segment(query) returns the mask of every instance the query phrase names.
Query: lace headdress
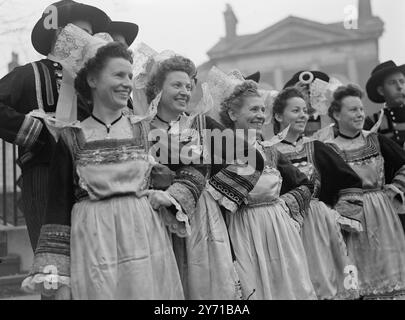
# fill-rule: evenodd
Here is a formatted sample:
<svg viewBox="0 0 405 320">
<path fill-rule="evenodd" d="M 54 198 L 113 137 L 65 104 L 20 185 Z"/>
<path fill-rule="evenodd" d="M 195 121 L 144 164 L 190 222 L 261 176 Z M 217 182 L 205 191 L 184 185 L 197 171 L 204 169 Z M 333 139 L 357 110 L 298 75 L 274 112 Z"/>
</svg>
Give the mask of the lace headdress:
<svg viewBox="0 0 405 320">
<path fill-rule="evenodd" d="M 175 52 L 168 50 L 163 51 L 160 53 L 144 43 L 139 43 L 133 52 L 134 59 L 133 70 L 133 96 L 135 112 L 139 114 L 138 120 L 152 120 L 156 114 L 161 94 L 160 94 L 149 104 L 147 103 L 146 92 L 146 86 L 150 77 L 155 71 L 159 63 L 176 55 Z"/>
<path fill-rule="evenodd" d="M 214 106 L 216 108 L 220 108 L 222 102 L 231 96 L 236 86 L 243 83 L 245 81 L 242 74 L 237 70 L 233 70 L 231 73 L 227 74 L 215 66 L 211 68 L 208 74 L 207 79 L 208 88 L 213 100 Z"/>
<path fill-rule="evenodd" d="M 324 81 L 317 78 L 309 85 L 310 97 L 309 96 L 311 106 L 315 111 L 314 116 L 316 120 L 319 115 L 327 115 L 329 106 L 333 100 L 333 94 L 336 89 L 343 84 L 338 79 L 334 78 L 330 78 L 329 82 Z"/>
<path fill-rule="evenodd" d="M 74 80 L 80 70 L 90 58 L 95 56 L 99 48 L 114 40 L 106 33 L 100 33 L 93 36 L 89 34 L 80 28 L 72 24 L 68 24 L 58 35 L 55 44 L 53 53 L 48 56 L 48 58 L 61 64 L 63 68 L 62 80 L 55 114 L 46 114 L 39 110 L 35 110 L 29 114 L 32 116 L 42 118 L 45 122 L 48 128 L 57 141 L 60 129 L 66 126 L 73 125 L 77 120 L 77 96 L 74 87 Z"/>
</svg>

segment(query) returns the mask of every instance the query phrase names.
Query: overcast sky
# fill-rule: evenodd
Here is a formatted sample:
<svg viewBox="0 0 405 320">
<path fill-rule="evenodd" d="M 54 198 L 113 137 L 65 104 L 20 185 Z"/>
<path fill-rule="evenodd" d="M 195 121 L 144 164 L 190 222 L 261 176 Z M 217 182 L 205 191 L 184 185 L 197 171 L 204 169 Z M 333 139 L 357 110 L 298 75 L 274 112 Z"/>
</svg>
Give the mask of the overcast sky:
<svg viewBox="0 0 405 320">
<path fill-rule="evenodd" d="M 223 14 L 227 2 L 231 5 L 239 21 L 237 29 L 238 34 L 256 33 L 288 16 L 293 15 L 325 23 L 343 21 L 345 17 L 345 7 L 352 5 L 357 5 L 357 0 L 82 0 L 81 2 L 97 6 L 102 9 L 114 20 L 122 20 L 138 23 L 140 30 L 135 45 L 139 42 L 144 42 L 153 48 L 159 51 L 171 49 L 192 59 L 198 65 L 208 60 L 206 53 L 225 33 Z M 30 33 L 33 26 L 41 15 L 43 10 L 53 2 L 46 0 L 0 0 L 0 77 L 6 73 L 12 49 L 20 54 L 20 64 L 42 57 L 34 52 L 30 39 Z M 385 23 L 385 31 L 380 41 L 380 61 L 391 59 L 400 64 L 405 64 L 405 0 L 372 0 L 373 13 L 381 18 Z"/>
</svg>

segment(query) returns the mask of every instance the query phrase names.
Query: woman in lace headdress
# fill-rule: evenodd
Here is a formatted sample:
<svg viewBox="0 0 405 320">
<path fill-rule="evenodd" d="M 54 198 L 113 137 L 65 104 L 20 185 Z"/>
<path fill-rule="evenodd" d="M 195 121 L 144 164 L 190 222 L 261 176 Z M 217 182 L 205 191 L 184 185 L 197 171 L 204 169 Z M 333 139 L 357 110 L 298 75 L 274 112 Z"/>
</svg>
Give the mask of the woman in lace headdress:
<svg viewBox="0 0 405 320">
<path fill-rule="evenodd" d="M 220 116 L 224 125 L 245 136 L 251 130 L 255 130 L 256 134 L 250 142 L 261 152 L 265 159 L 265 168 L 257 184 L 249 194 L 246 205 L 234 213 L 228 214 L 229 222 L 229 232 L 235 253 L 238 273 L 241 280 L 243 297 L 253 299 L 316 299 L 315 291 L 311 282 L 304 248 L 299 233 L 303 217 L 308 207 L 313 187 L 308 178 L 297 169 L 279 152 L 270 144 L 261 141 L 261 132 L 265 119 L 265 108 L 263 99 L 258 91 L 257 84 L 252 81 L 242 81 L 234 87 L 222 98 Z"/>
<path fill-rule="evenodd" d="M 144 192 L 149 187 L 151 170 L 156 161 L 148 154 L 147 124 L 122 114 L 132 88 L 132 54 L 121 44 L 113 42 L 98 49 L 95 57 L 91 58 L 80 71 L 75 81 L 76 91 L 94 103 L 92 115 L 77 125 L 64 128 L 61 133 L 51 165 L 50 192 L 45 224 L 42 229 L 30 276 L 23 283 L 24 288 L 39 288 L 48 294 L 55 294 L 57 299 L 114 299 L 184 299 L 183 292 L 175 258 L 167 231 L 159 213 L 153 209 Z M 160 192 L 161 198 L 168 200 L 168 206 L 175 202 L 166 192 Z M 184 222 L 178 221 L 178 228 L 184 228 Z"/>
<path fill-rule="evenodd" d="M 365 232 L 357 233 L 350 233 L 347 238 L 347 244 L 349 255 L 353 258 L 358 269 L 359 282 L 361 295 L 377 297 L 394 297 L 405 290 L 405 237 L 402 230 L 400 221 L 396 213 L 396 205 L 404 206 L 405 174 L 405 151 L 394 142 L 386 137 L 375 132 L 362 130 L 364 125 L 365 115 L 362 100 L 363 94 L 360 88 L 354 85 L 339 87 L 334 94 L 334 99 L 329 109 L 329 115 L 336 123 L 338 127 L 338 135 L 330 144 L 336 151 L 352 168 L 362 179 L 363 197 L 363 212 L 360 218 Z"/>
<path fill-rule="evenodd" d="M 298 89 L 291 87 L 280 92 L 274 101 L 273 110 L 274 129 L 275 135 L 289 127 L 286 137 L 275 147 L 282 153 L 302 172 L 314 183 L 315 188 L 307 215 L 305 216 L 301 234 L 308 259 L 309 268 L 312 282 L 319 299 L 337 299 L 356 298 L 357 292 L 354 287 L 345 286 L 345 279 L 348 275 L 352 264 L 347 255 L 347 249 L 340 228 L 349 232 L 357 233 L 363 231 L 359 219 L 362 212 L 362 189 L 361 180 L 353 170 L 329 147 L 323 143 L 303 136 L 309 118 L 307 101 L 304 96 Z M 334 207 L 337 211 L 330 209 Z"/>
<path fill-rule="evenodd" d="M 152 73 L 146 87 L 149 103 L 161 92 L 161 99 L 157 109 L 157 113 L 151 124 L 153 129 L 159 129 L 169 134 L 169 140 L 176 140 L 191 147 L 190 160 L 193 164 L 186 170 L 177 170 L 181 179 L 200 180 L 207 181 L 202 190 L 188 191 L 181 188 L 170 186 L 168 190 L 174 195 L 178 195 L 177 199 L 190 219 L 191 234 L 186 238 L 174 237 L 173 243 L 184 287 L 186 299 L 215 299 L 228 300 L 240 298 L 240 290 L 237 276 L 234 267 L 227 230 L 221 210 L 236 211 L 256 183 L 263 168 L 263 160 L 260 154 L 241 139 L 239 144 L 231 137 L 231 141 L 207 135 L 216 132 L 220 134 L 224 128 L 217 122 L 204 114 L 210 102 L 206 92 L 202 103 L 198 105 L 194 113 L 187 113 L 195 83 L 196 69 L 192 60 L 176 55 L 158 62 L 152 69 Z M 244 176 L 238 176 L 235 165 L 225 162 L 230 157 L 233 163 L 235 153 L 227 156 L 227 150 L 232 149 L 234 144 L 242 148 L 241 152 L 249 155 L 247 162 L 253 170 Z M 168 174 L 162 172 L 154 172 L 155 182 L 163 189 L 171 184 Z"/>
</svg>

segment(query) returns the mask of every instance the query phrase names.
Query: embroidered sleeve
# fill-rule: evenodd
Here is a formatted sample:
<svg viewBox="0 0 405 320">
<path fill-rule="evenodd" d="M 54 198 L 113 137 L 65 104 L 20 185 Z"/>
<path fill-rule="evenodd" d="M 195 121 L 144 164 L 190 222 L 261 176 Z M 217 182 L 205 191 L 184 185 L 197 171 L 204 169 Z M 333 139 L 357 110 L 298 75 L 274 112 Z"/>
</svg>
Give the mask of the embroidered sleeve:
<svg viewBox="0 0 405 320">
<path fill-rule="evenodd" d="M 65 285 L 70 286 L 70 227 L 62 225 L 48 225 L 50 224 L 42 226 L 42 227 L 30 274 L 22 283 L 22 288 L 26 291 L 34 292 L 35 291 L 43 292 L 56 290 L 61 285 Z"/>
<path fill-rule="evenodd" d="M 303 219 L 309 206 L 310 201 L 312 192 L 310 188 L 306 185 L 302 185 L 284 194 L 280 197 L 286 204 L 289 210 L 291 217 L 302 227 L 303 223 Z"/>
<path fill-rule="evenodd" d="M 219 204 L 231 212 L 235 212 L 240 205 L 245 202 L 250 191 L 252 191 L 260 176 L 264 167 L 264 159 L 258 150 L 249 144 L 246 140 L 242 139 L 233 133 L 230 137 L 234 138 L 230 140 L 224 138 L 221 143 L 216 143 L 214 135 L 211 139 L 210 144 L 208 149 L 211 150 L 211 156 L 212 162 L 216 159 L 221 158 L 224 165 L 219 172 L 214 172 L 209 181 L 207 190 Z M 224 129 L 222 125 L 207 116 L 207 129 L 219 132 Z M 238 154 L 242 154 L 245 160 L 238 159 Z M 234 153 L 229 155 L 230 151 Z M 230 158 L 232 163 L 228 162 Z M 242 150 L 237 150 L 238 147 Z"/>
<path fill-rule="evenodd" d="M 391 193 L 395 195 L 395 199 L 403 205 L 405 205 L 404 197 L 405 187 L 405 151 L 400 147 L 393 141 L 378 133 L 378 139 L 381 152 L 384 159 L 384 163 L 385 181 L 387 184 L 385 188 L 391 190 Z"/>
<path fill-rule="evenodd" d="M 42 289 L 53 291 L 57 285 L 70 285 L 70 239 L 71 211 L 74 203 L 73 186 L 73 164 L 70 150 L 68 146 L 68 135 L 62 134 L 62 138 L 58 142 L 50 165 L 49 194 L 47 209 L 45 215 L 45 222 L 42 227 L 38 244 L 35 252 L 33 265 L 29 277 L 25 279 L 22 286 L 26 290 L 37 290 Z"/>
<path fill-rule="evenodd" d="M 279 152 L 277 152 L 277 167 L 280 172 L 283 179 L 283 183 L 281 189 L 281 198 L 286 204 L 289 209 L 291 217 L 302 226 L 304 216 L 308 210 L 313 191 L 313 184 L 308 179 L 305 174 L 301 173 L 299 169 L 292 165 L 290 161 L 283 155 Z"/>
<path fill-rule="evenodd" d="M 334 208 L 341 216 L 338 221 L 342 228 L 347 231 L 353 231 L 358 232 L 363 231 L 363 226 L 364 222 L 363 215 L 363 190 L 359 188 L 353 188 L 351 189 L 344 189 L 340 190 L 339 195 L 339 199 L 337 203 Z"/>
<path fill-rule="evenodd" d="M 342 227 L 349 231 L 362 231 L 361 225 L 362 221 L 363 207 L 362 196 L 363 192 L 362 187 L 362 180 L 344 160 L 330 147 L 319 141 L 314 141 L 314 160 L 316 167 L 320 174 L 321 178 L 321 183 L 320 200 L 336 210 L 341 216 L 340 220 Z"/>
<path fill-rule="evenodd" d="M 188 167 L 183 167 L 176 171 L 174 180 L 172 185 L 168 189 L 169 194 L 180 204 L 184 211 L 187 215 L 191 215 L 194 211 L 198 200 L 204 188 L 205 184 L 205 178 L 202 173 L 195 168 L 191 166 L 186 166 Z"/>
<path fill-rule="evenodd" d="M 25 115 L 28 106 L 22 105 L 24 100 L 31 92 L 25 89 L 25 79 L 31 79 L 32 69 L 29 65 L 15 68 L 15 69 L 0 80 L 0 138 L 1 138 L 11 143 L 14 143 L 29 150 L 35 145 L 40 135 L 42 124 L 40 120 Z M 31 84 L 35 88 L 35 82 Z"/>
</svg>

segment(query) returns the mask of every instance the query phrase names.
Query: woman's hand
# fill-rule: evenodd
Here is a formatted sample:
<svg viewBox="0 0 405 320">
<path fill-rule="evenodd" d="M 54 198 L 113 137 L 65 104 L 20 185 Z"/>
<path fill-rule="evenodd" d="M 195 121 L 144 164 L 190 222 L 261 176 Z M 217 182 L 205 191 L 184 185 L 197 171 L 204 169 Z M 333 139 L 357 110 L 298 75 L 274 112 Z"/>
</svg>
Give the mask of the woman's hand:
<svg viewBox="0 0 405 320">
<path fill-rule="evenodd" d="M 172 204 L 171 198 L 169 194 L 165 191 L 155 190 L 148 190 L 144 191 L 140 194 L 137 196 L 147 196 L 149 201 L 151 205 L 154 210 L 158 210 L 161 207 L 170 207 Z"/>
</svg>

